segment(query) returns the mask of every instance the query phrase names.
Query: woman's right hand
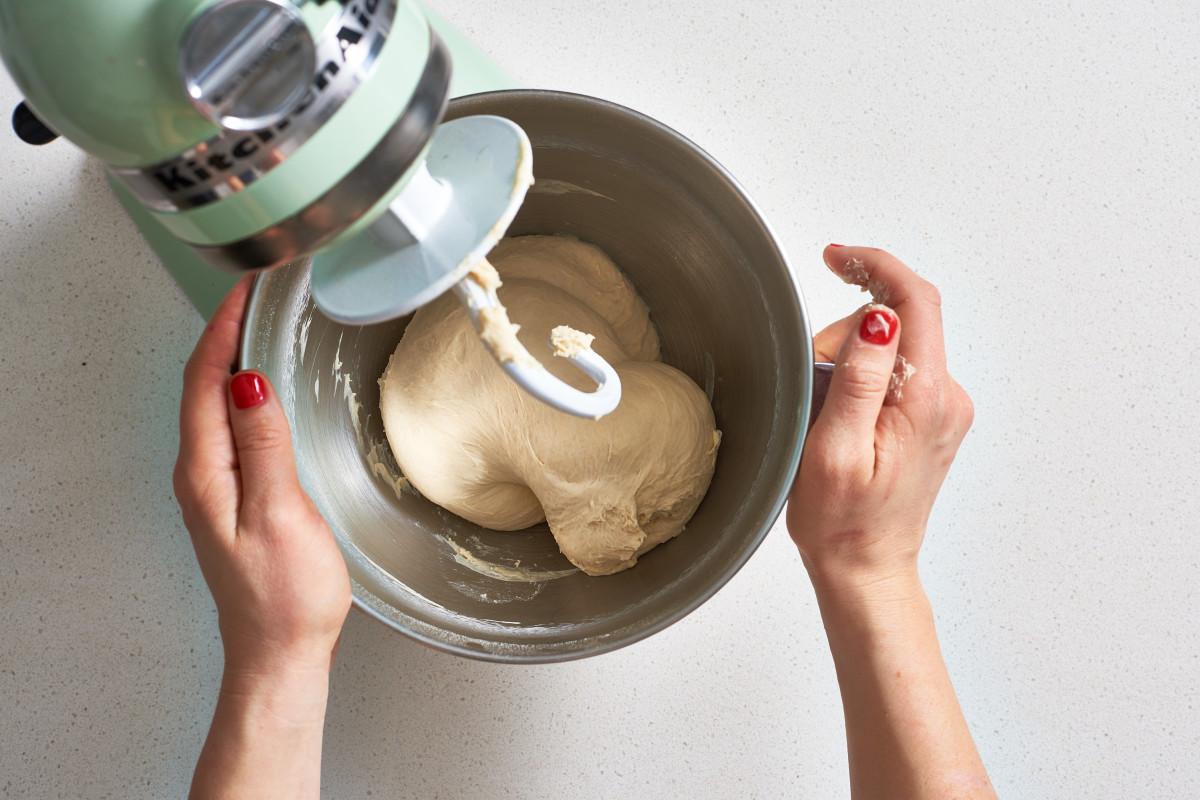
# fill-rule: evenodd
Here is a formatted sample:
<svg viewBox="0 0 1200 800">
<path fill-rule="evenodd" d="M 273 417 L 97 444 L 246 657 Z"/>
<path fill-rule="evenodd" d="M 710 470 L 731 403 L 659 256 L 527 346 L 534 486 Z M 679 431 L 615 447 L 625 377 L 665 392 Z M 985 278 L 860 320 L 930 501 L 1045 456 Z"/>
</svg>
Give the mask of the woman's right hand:
<svg viewBox="0 0 1200 800">
<path fill-rule="evenodd" d="M 319 797 L 321 749 L 330 668 L 352 597 L 346 567 L 331 531 L 299 483 L 285 410 L 265 374 L 236 370 L 240 329 L 250 293 L 250 278 L 234 287 L 214 314 L 185 369 L 180 418 L 180 450 L 174 475 L 175 491 L 201 570 L 214 597 L 225 655 L 225 669 L 211 728 L 195 770 L 191 798 L 255 797 L 260 799 Z"/>
<path fill-rule="evenodd" d="M 825 328 L 813 339 L 817 360 L 834 361 L 835 367 L 827 398 L 806 439 L 801 465 L 788 501 L 787 526 L 816 585 L 863 585 L 915 579 L 917 555 L 932 505 L 958 448 L 973 420 L 973 407 L 966 393 L 947 373 L 941 321 L 940 297 L 937 289 L 891 255 L 875 248 L 828 246 L 822 255 L 830 269 L 845 281 L 870 290 L 876 302 Z"/>
<path fill-rule="evenodd" d="M 227 670 L 258 672 L 275 670 L 299 664 L 327 671 L 352 598 L 347 571 L 331 531 L 299 483 L 287 418 L 273 387 L 263 374 L 251 371 L 236 372 L 238 341 L 252 283 L 246 278 L 231 290 L 211 319 L 185 368 L 180 418 L 181 442 L 174 477 L 175 492 L 203 574 L 216 602 Z"/>
</svg>

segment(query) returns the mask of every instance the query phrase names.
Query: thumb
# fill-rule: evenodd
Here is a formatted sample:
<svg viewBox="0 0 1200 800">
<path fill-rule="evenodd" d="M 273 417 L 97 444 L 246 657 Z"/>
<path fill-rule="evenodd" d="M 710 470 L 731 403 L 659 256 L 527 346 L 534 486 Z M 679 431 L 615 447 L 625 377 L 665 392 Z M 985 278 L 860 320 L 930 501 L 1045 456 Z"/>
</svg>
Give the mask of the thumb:
<svg viewBox="0 0 1200 800">
<path fill-rule="evenodd" d="M 242 507 L 261 508 L 263 503 L 283 492 L 289 492 L 299 487 L 288 421 L 276 394 L 267 377 L 258 371 L 247 370 L 236 373 L 229 381 L 229 405 L 230 421 L 241 475 L 242 493 Z"/>
<path fill-rule="evenodd" d="M 861 309 L 829 325 L 813 336 L 814 357 L 815 361 L 836 362 L 837 354 L 845 340 L 854 332 L 860 323 Z"/>
<path fill-rule="evenodd" d="M 873 448 L 875 426 L 889 387 L 898 348 L 899 318 L 891 308 L 878 304 L 870 304 L 861 309 L 839 350 L 827 396 L 812 431 L 813 435 L 827 438 L 845 453 L 867 447 Z"/>
</svg>

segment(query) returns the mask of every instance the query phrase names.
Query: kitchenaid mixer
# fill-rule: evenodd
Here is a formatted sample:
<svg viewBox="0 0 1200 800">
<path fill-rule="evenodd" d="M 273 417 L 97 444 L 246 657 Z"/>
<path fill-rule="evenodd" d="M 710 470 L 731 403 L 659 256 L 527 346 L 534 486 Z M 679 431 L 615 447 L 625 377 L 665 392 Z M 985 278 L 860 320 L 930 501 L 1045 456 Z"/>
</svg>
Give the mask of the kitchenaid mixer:
<svg viewBox="0 0 1200 800">
<path fill-rule="evenodd" d="M 412 0 L 77 0 L 0 0 L 0 55 L 26 98 L 14 115 L 14 127 L 23 140 L 39 145 L 61 135 L 102 160 L 113 177 L 162 227 L 207 263 L 232 273 L 269 269 L 312 255 L 311 290 L 315 305 L 337 322 L 360 325 L 398 318 L 453 288 L 479 328 L 497 302 L 496 293 L 470 274 L 511 223 L 532 181 L 532 149 L 522 129 L 500 117 L 481 115 L 439 125 L 449 97 L 451 66 L 448 50 Z M 614 409 L 620 399 L 620 379 L 606 362 L 587 349 L 569 359 L 599 384 L 594 392 L 580 392 L 555 378 L 531 356 L 493 351 L 504 370 L 532 394 L 565 411 L 596 418 Z"/>
</svg>

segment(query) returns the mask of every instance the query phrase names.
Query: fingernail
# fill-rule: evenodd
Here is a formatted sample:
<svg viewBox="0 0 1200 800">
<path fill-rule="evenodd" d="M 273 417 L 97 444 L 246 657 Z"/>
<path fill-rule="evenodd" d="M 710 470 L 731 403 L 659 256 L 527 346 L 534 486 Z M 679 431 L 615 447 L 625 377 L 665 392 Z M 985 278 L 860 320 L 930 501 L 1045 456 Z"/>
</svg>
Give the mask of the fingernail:
<svg viewBox="0 0 1200 800">
<path fill-rule="evenodd" d="M 830 247 L 842 248 L 844 245 L 836 243 L 829 243 L 828 246 Z"/>
<path fill-rule="evenodd" d="M 261 376 L 252 372 L 244 372 L 233 376 L 230 382 L 230 390 L 235 406 L 239 409 L 247 409 L 261 404 L 266 398 L 266 384 Z"/>
<path fill-rule="evenodd" d="M 898 328 L 898 320 L 891 311 L 880 308 L 874 308 L 865 314 L 859 328 L 860 338 L 869 343 L 882 346 L 889 344 Z"/>
</svg>

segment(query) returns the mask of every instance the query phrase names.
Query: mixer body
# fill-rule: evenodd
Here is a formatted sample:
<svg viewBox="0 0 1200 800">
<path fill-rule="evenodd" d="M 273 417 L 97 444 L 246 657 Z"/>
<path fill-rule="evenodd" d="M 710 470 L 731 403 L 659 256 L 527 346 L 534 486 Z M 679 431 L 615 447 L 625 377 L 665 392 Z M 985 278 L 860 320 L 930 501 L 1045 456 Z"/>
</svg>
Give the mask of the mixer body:
<svg viewBox="0 0 1200 800">
<path fill-rule="evenodd" d="M 162 225 L 211 264 L 232 272 L 276 266 L 322 249 L 369 223 L 404 186 L 427 146 L 448 102 L 451 67 L 448 51 L 411 0 L 359 0 L 295 5 L 283 0 L 21 0 L 0 0 L 0 53 L 35 114 L 45 125 L 101 159 Z"/>
</svg>

